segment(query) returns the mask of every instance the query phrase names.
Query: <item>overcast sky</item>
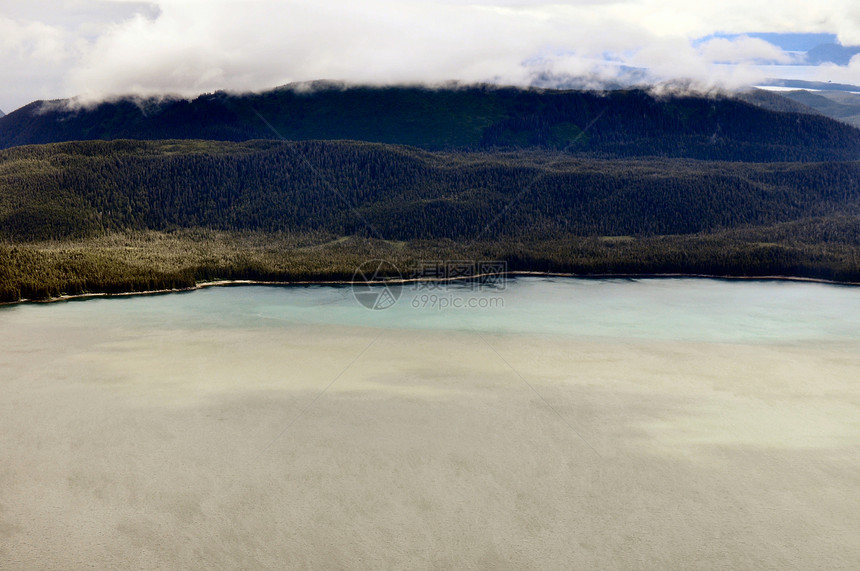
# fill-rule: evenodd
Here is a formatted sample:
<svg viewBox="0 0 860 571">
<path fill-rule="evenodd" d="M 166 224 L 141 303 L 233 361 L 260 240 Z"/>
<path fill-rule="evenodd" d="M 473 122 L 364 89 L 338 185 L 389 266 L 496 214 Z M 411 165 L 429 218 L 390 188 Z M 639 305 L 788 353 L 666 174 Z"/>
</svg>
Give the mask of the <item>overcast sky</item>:
<svg viewBox="0 0 860 571">
<path fill-rule="evenodd" d="M 845 45 L 860 45 L 860 3 L 856 0 L 617 0 L 583 0 L 548 2 L 533 0 L 158 0 L 154 1 L 0 0 L 0 109 L 8 112 L 33 100 L 80 96 L 94 98 L 130 93 L 148 95 L 168 93 L 189 96 L 221 89 L 237 91 L 261 90 L 291 82 L 324 79 L 379 83 L 463 81 L 527 84 L 540 76 L 579 76 L 596 82 L 633 68 L 646 69 L 653 82 L 688 78 L 701 87 L 754 85 L 775 68 L 761 68 L 763 64 L 791 64 L 796 55 L 762 39 L 744 35 L 762 33 L 833 33 Z M 847 66 L 827 66 L 803 71 L 811 79 L 860 83 L 860 56 Z"/>
</svg>

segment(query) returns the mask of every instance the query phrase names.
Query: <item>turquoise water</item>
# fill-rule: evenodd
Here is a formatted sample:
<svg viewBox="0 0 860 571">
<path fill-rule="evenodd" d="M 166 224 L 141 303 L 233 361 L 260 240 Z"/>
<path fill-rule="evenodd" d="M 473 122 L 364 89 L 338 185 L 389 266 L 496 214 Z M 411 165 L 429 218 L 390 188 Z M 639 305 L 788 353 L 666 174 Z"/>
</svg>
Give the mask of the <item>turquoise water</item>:
<svg viewBox="0 0 860 571">
<path fill-rule="evenodd" d="M 801 282 L 689 279 L 598 280 L 530 277 L 509 280 L 503 287 L 481 288 L 459 285 L 431 288 L 403 287 L 394 306 L 376 311 L 361 306 L 349 286 L 249 286 L 215 287 L 186 293 L 78 300 L 55 304 L 29 304 L 0 308 L 0 319 L 43 320 L 47 323 L 67 319 L 94 326 L 156 328 L 279 327 L 310 324 L 372 327 L 392 329 L 477 331 L 488 333 L 516 333 L 593 338 L 686 340 L 724 342 L 792 342 L 860 339 L 860 288 Z"/>
</svg>

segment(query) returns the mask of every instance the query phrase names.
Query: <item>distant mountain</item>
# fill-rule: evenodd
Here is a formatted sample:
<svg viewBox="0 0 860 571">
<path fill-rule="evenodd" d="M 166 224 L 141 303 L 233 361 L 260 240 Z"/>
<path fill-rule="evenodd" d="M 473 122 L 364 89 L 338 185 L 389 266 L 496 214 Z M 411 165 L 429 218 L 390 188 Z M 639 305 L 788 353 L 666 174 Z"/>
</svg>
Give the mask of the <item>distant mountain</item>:
<svg viewBox="0 0 860 571">
<path fill-rule="evenodd" d="M 794 79 L 787 79 L 769 78 L 760 85 L 774 87 L 811 90 L 820 91 L 856 92 L 860 91 L 860 86 L 856 85 L 828 82 L 811 81 Z"/>
<path fill-rule="evenodd" d="M 5 114 L 1 109 L 0 112 L 0 118 L 2 118 Z"/>
<path fill-rule="evenodd" d="M 594 157 L 670 157 L 735 161 L 807 161 L 860 159 L 860 131 L 821 116 L 773 111 L 728 97 L 656 96 L 637 90 L 601 92 L 475 87 L 436 89 L 416 87 L 344 87 L 327 83 L 282 88 L 255 95 L 207 94 L 192 100 L 120 100 L 72 110 L 65 101 L 32 103 L 0 119 L 0 148 L 31 144 L 94 139 L 202 139 L 228 141 L 284 138 L 290 140 L 354 140 L 407 145 L 428 150 L 486 150 L 537 148 L 562 150 Z"/>
<path fill-rule="evenodd" d="M 860 128 L 860 95 L 848 92 L 830 91 L 813 92 L 805 90 L 781 92 L 780 96 L 812 108 L 824 115 L 847 123 Z"/>
<path fill-rule="evenodd" d="M 847 65 L 854 56 L 860 54 L 860 46 L 844 46 L 834 43 L 820 44 L 806 53 L 806 62 L 810 65 L 818 65 L 824 63 L 833 63 L 839 65 Z"/>
<path fill-rule="evenodd" d="M 747 91 L 743 91 L 736 94 L 737 99 L 768 110 L 786 113 L 821 114 L 828 116 L 832 116 L 797 99 L 786 97 L 784 92 L 776 92 L 763 89 L 752 89 Z"/>
</svg>

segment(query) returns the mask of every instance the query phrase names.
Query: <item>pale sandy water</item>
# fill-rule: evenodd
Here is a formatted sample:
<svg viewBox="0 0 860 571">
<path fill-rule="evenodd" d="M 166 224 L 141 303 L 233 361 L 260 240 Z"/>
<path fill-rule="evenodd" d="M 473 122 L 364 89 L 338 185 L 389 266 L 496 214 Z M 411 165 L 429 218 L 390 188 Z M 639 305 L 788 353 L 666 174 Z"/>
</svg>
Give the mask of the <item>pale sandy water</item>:
<svg viewBox="0 0 860 571">
<path fill-rule="evenodd" d="M 502 298 L 504 308 L 437 310 L 412 306 L 423 293 L 407 290 L 392 309 L 370 312 L 355 303 L 348 288 L 220 288 L 183 294 L 0 308 L 0 569 L 168 568 L 535 568 L 693 568 L 848 569 L 860 566 L 860 289 L 798 283 L 692 280 L 598 281 L 525 279 L 497 291 L 450 290 L 429 292 L 449 299 Z"/>
</svg>

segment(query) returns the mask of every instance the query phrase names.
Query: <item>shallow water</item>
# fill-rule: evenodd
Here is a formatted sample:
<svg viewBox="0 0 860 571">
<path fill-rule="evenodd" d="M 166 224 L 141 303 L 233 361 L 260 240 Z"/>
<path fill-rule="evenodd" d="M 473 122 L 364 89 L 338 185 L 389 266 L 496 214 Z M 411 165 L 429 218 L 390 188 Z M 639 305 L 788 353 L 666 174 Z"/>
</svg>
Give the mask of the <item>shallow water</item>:
<svg viewBox="0 0 860 571">
<path fill-rule="evenodd" d="M 403 287 L 395 306 L 370 311 L 357 303 L 349 287 L 225 287 L 175 294 L 0 307 L 0 568 L 415 567 L 571 568 L 851 567 L 860 555 L 860 289 L 808 283 L 679 279 L 651 280 L 590 280 L 521 278 L 494 289 Z"/>
<path fill-rule="evenodd" d="M 78 320 L 125 328 L 250 328 L 310 325 L 360 326 L 399 329 L 477 331 L 487 333 L 537 334 L 595 339 L 660 339 L 684 341 L 765 342 L 860 340 L 860 287 L 780 281 L 739 281 L 690 279 L 597 280 L 560 278 L 517 278 L 499 286 L 446 285 L 442 286 L 408 285 L 397 289 L 398 300 L 391 308 L 370 310 L 358 303 L 349 286 L 239 286 L 210 288 L 189 293 L 79 300 L 49 305 L 23 305 L 0 308 L 0 317 L 8 323 L 20 318 L 24 322 Z"/>
</svg>

